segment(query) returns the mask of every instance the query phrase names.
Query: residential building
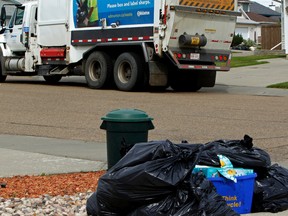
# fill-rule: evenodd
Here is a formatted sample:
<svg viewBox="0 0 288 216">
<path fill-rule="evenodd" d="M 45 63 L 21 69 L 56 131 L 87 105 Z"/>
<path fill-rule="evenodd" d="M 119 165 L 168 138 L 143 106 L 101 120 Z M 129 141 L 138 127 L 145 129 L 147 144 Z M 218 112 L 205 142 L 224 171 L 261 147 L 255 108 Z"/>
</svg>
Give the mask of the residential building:
<svg viewBox="0 0 288 216">
<path fill-rule="evenodd" d="M 241 34 L 245 40 L 249 39 L 254 41 L 255 43 L 260 44 L 261 44 L 261 29 L 263 25 L 280 24 L 281 22 L 281 13 L 280 13 L 262 5 L 256 2 L 248 0 L 240 0 L 238 1 L 239 5 L 239 10 L 242 14 L 242 16 L 237 18 L 237 23 L 236 27 L 235 34 Z"/>
</svg>

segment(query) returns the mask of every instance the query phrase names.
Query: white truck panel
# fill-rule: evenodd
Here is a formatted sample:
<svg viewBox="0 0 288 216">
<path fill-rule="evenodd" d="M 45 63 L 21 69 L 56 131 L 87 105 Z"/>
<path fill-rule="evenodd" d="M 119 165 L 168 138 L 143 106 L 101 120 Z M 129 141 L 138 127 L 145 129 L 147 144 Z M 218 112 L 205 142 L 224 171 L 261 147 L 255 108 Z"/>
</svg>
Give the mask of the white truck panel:
<svg viewBox="0 0 288 216">
<path fill-rule="evenodd" d="M 235 23 L 236 17 L 217 15 L 189 13 L 176 13 L 174 22 L 173 22 L 173 27 L 171 35 L 172 38 L 176 38 L 178 39 L 181 34 L 186 33 L 190 35 L 196 35 L 194 34 L 205 35 L 207 38 L 207 45 L 201 49 L 211 49 L 226 50 L 230 50 L 230 45 L 232 41 L 235 28 Z M 169 43 L 169 47 L 178 47 L 178 40 L 172 40 L 170 39 Z M 193 22 L 190 21 L 193 20 Z M 189 26 L 189 28 L 186 27 Z"/>
<path fill-rule="evenodd" d="M 38 44 L 42 46 L 65 46 L 67 43 L 67 37 L 68 33 L 66 25 L 68 23 L 69 5 L 70 1 L 64 0 L 39 0 L 38 3 Z"/>
<path fill-rule="evenodd" d="M 71 46 L 69 52 L 69 62 L 73 63 L 76 62 L 77 62 L 82 59 L 83 55 L 89 48 L 90 47 L 84 46 Z"/>
</svg>

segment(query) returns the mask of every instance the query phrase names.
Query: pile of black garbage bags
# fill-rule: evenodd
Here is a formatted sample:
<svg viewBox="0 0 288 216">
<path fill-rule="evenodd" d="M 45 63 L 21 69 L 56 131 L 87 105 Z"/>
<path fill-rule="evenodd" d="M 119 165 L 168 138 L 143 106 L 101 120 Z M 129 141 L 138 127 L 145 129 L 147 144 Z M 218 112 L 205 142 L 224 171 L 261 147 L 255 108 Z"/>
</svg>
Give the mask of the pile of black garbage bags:
<svg viewBox="0 0 288 216">
<path fill-rule="evenodd" d="M 288 209 L 288 170 L 276 164 L 272 165 L 269 154 L 260 148 L 253 147 L 252 138 L 247 135 L 245 135 L 243 140 L 219 140 L 203 144 L 192 144 L 186 143 L 174 144 L 168 140 L 164 141 L 154 141 L 135 144 L 119 162 L 110 169 L 99 180 L 96 192 L 91 195 L 87 202 L 87 211 L 88 215 L 141 216 L 147 215 L 160 216 L 164 215 L 175 216 L 184 216 L 188 215 L 203 216 L 229 216 L 240 215 L 230 208 L 226 203 L 222 196 L 217 193 L 216 189 L 213 185 L 201 172 L 192 174 L 192 171 L 196 164 L 201 165 L 220 167 L 220 162 L 217 155 L 223 155 L 229 158 L 234 167 L 238 167 L 252 169 L 258 174 L 254 186 L 254 190 L 252 208 L 252 212 L 276 212 Z"/>
</svg>

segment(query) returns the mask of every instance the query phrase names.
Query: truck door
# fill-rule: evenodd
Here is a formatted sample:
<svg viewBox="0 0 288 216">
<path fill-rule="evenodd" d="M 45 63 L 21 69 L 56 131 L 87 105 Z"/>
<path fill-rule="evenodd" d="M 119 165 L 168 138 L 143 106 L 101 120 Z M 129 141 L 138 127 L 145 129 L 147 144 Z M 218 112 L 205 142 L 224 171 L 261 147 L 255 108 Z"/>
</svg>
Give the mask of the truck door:
<svg viewBox="0 0 288 216">
<path fill-rule="evenodd" d="M 22 6 L 16 8 L 7 28 L 4 35 L 6 39 L 7 43 L 7 44 L 13 53 L 14 52 L 25 51 L 26 49 L 24 45 L 21 41 L 22 31 L 23 18 L 24 12 L 24 7 Z"/>
<path fill-rule="evenodd" d="M 37 33 L 36 31 L 37 29 L 36 30 L 37 22 L 37 7 L 35 4 L 34 7 L 33 5 L 31 9 L 30 24 L 31 27 L 30 32 L 30 36 L 32 37 L 36 37 Z"/>
<path fill-rule="evenodd" d="M 36 5 L 35 5 L 31 6 L 31 7 L 29 20 L 24 27 L 24 34 L 27 35 L 23 37 L 23 43 L 28 45 L 31 48 L 30 46 L 36 45 L 37 35 L 37 12 L 38 10 Z"/>
</svg>

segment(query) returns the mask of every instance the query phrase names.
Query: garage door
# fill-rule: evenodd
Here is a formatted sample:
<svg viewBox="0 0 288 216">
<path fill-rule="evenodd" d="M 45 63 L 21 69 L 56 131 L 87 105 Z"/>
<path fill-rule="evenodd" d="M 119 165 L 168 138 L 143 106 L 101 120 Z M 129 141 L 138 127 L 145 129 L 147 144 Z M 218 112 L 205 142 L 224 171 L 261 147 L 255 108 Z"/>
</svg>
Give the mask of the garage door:
<svg viewBox="0 0 288 216">
<path fill-rule="evenodd" d="M 242 35 L 243 39 L 247 40 L 248 38 L 248 27 L 236 27 L 235 31 L 235 35 L 239 34 Z"/>
</svg>

